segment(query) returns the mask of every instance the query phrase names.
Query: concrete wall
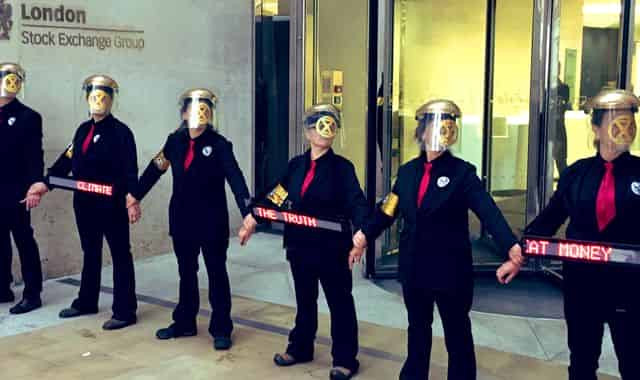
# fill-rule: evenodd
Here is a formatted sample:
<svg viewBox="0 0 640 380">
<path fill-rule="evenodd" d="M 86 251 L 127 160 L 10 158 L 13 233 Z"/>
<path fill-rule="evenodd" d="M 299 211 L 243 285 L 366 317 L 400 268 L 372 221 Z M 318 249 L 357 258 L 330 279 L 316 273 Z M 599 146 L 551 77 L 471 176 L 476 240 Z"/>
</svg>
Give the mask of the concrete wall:
<svg viewBox="0 0 640 380">
<path fill-rule="evenodd" d="M 185 0 L 181 1 L 131 0 L 74 0 L 68 3 L 64 0 L 8 0 L 14 11 L 14 24 L 10 41 L 0 41 L 0 61 L 17 61 L 25 67 L 28 76 L 23 100 L 44 116 L 44 134 L 47 166 L 51 164 L 68 143 L 79 123 L 86 118 L 86 105 L 81 97 L 80 86 L 84 78 L 95 73 L 108 73 L 120 83 L 121 91 L 114 114 L 130 126 L 136 136 L 141 173 L 155 153 L 160 149 L 167 135 L 178 126 L 177 97 L 187 88 L 204 86 L 212 89 L 220 98 L 219 115 L 221 133 L 234 142 L 236 156 L 249 184 L 253 189 L 253 56 L 253 2 L 249 0 Z M 86 27 L 120 28 L 142 30 L 145 34 L 122 34 L 111 32 L 86 32 L 105 36 L 120 35 L 145 39 L 144 49 L 100 49 L 88 47 L 34 46 L 22 43 L 23 31 L 46 31 L 25 26 L 30 23 L 21 19 L 21 7 L 23 3 L 28 6 L 34 5 L 56 7 L 63 3 L 67 7 L 83 8 L 87 15 Z M 42 206 L 33 213 L 33 222 L 41 250 L 44 272 L 48 278 L 78 272 L 83 262 L 71 204 L 71 193 L 63 191 L 55 191 L 46 197 Z M 142 222 L 132 228 L 133 254 L 138 258 L 172 251 L 168 234 L 168 201 L 171 190 L 171 179 L 168 173 L 144 201 Z M 239 225 L 240 217 L 232 197 L 228 193 L 233 230 Z M 64 31 L 59 29 L 45 29 L 54 33 Z M 106 264 L 109 255 L 105 247 Z M 15 261 L 14 273 L 19 273 Z M 66 30 L 73 35 L 79 32 Z"/>
</svg>

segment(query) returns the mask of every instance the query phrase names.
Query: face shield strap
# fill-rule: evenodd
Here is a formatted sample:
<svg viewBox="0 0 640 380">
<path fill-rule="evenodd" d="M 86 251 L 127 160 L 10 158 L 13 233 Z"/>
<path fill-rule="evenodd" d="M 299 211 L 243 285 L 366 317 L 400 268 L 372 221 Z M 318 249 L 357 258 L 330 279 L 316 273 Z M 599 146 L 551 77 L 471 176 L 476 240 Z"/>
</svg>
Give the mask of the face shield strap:
<svg viewBox="0 0 640 380">
<path fill-rule="evenodd" d="M 99 85 L 88 85 L 85 87 L 85 91 L 87 96 L 88 97 L 91 92 L 95 90 L 99 90 L 103 91 L 107 94 L 113 99 L 114 97 L 114 90 L 112 87 Z"/>
<path fill-rule="evenodd" d="M 12 74 L 13 74 L 18 77 L 21 81 L 24 81 L 24 78 L 19 74 L 15 72 L 11 71 L 6 71 L 0 71 L 0 79 L 1 79 Z"/>
<path fill-rule="evenodd" d="M 330 112 L 322 111 L 324 112 L 319 112 L 312 115 L 311 115 L 305 119 L 303 123 L 306 129 L 307 128 L 314 128 L 318 120 L 323 117 L 328 116 L 334 119 L 336 122 L 337 127 L 340 128 L 340 123 L 335 114 L 334 114 Z"/>
</svg>

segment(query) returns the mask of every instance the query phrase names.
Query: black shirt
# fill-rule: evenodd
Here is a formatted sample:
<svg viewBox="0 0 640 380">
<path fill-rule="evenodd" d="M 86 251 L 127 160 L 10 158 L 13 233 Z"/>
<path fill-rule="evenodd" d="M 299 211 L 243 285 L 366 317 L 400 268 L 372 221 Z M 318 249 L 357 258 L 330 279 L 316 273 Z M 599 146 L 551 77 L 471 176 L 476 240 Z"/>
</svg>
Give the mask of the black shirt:
<svg viewBox="0 0 640 380">
<path fill-rule="evenodd" d="M 6 208 L 18 206 L 20 201 L 26 197 L 26 193 L 32 184 L 43 180 L 44 164 L 44 157 L 42 143 L 42 119 L 40 114 L 20 102 L 17 98 L 0 108 L 0 158 L 3 168 L 0 178 L 0 208 Z"/>
<path fill-rule="evenodd" d="M 540 214 L 525 230 L 525 234 L 539 236 L 553 236 L 561 225 L 569 218 L 566 234 L 567 239 L 640 245 L 640 231 L 637 223 L 640 212 L 640 158 L 626 152 L 613 161 L 613 171 L 615 182 L 616 216 L 603 231 L 599 231 L 596 214 L 596 201 L 600 185 L 605 172 L 605 162 L 599 154 L 593 157 L 579 160 L 564 171 L 559 179 L 558 186 L 549 203 Z M 624 293 L 633 288 L 638 289 L 640 285 L 640 270 L 608 264 L 588 263 L 568 263 L 564 264 L 564 275 L 566 284 L 583 287 L 585 292 L 593 291 L 594 296 L 604 291 L 610 295 Z"/>
<path fill-rule="evenodd" d="M 81 124 L 76 131 L 72 142 L 65 152 L 61 154 L 57 160 L 48 171 L 49 176 L 66 177 L 71 171 L 74 179 L 114 186 L 113 195 L 110 199 L 123 206 L 125 200 L 125 195 L 137 186 L 138 171 L 136 146 L 134 136 L 129 127 L 110 114 L 99 122 L 95 122 L 91 119 Z M 105 201 L 105 196 L 79 192 L 75 194 L 75 200 L 94 200 Z M 92 126 L 95 126 L 94 132 L 86 153 L 82 152 L 84 141 L 91 131 Z"/>
<path fill-rule="evenodd" d="M 316 164 L 315 174 L 303 197 L 301 192 L 305 178 L 311 166 L 311 152 L 309 151 L 292 159 L 289 163 L 285 175 L 281 178 L 280 183 L 288 192 L 289 209 L 311 216 L 341 218 L 351 223 L 356 230 L 360 229 L 369 214 L 366 200 L 357 178 L 354 166 L 349 160 L 336 154 L 331 149 L 322 156 L 315 160 Z M 285 225 L 284 246 L 290 250 L 326 250 L 327 259 L 330 255 L 346 257 L 352 245 L 352 234 L 350 230 L 339 233 L 331 231 L 291 225 Z"/>
<path fill-rule="evenodd" d="M 191 139 L 188 128 L 181 128 L 169 135 L 162 150 L 148 166 L 141 177 L 139 184 L 131 195 L 141 201 L 170 166 L 173 177 L 173 190 L 169 208 L 170 234 L 175 237 L 207 237 L 229 239 L 229 219 L 225 186 L 225 179 L 229 184 L 243 217 L 249 214 L 250 194 L 243 175 L 236 160 L 231 143 L 211 128 L 206 129 L 201 135 L 194 139 L 194 159 L 186 172 L 184 166 Z"/>
<path fill-rule="evenodd" d="M 420 207 L 417 206 L 419 188 L 425 169 L 426 153 L 401 166 L 392 193 L 398 196 L 398 207 L 394 217 L 390 217 L 378 208 L 373 219 L 367 224 L 363 230 L 369 242 L 375 240 L 384 230 L 392 225 L 397 215 L 403 221 L 400 236 L 399 263 L 400 279 L 408 285 L 441 290 L 463 289 L 473 285 L 472 249 L 469 237 L 469 210 L 473 211 L 488 229 L 500 249 L 506 257 L 509 249 L 518 241 L 494 201 L 485 190 L 473 165 L 455 157 L 447 151 L 433 161 L 428 188 Z"/>
</svg>

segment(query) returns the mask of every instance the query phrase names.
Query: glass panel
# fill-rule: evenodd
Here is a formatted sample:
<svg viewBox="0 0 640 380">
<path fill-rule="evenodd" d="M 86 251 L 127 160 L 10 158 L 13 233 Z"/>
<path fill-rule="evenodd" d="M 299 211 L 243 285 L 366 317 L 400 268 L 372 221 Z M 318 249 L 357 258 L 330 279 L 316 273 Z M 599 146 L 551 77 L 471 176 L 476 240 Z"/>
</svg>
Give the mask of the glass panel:
<svg viewBox="0 0 640 380">
<path fill-rule="evenodd" d="M 593 138 L 587 116 L 582 110 L 586 99 L 593 96 L 603 89 L 616 87 L 618 72 L 618 58 L 621 4 L 621 0 L 563 0 L 555 17 L 552 46 L 550 117 L 549 134 L 551 149 L 548 159 L 549 169 L 553 166 L 553 178 L 557 181 L 559 171 L 577 160 L 591 155 L 595 153 L 592 143 Z"/>
<path fill-rule="evenodd" d="M 256 70 L 255 85 L 255 140 L 255 185 L 257 194 L 264 194 L 281 174 L 288 161 L 289 139 L 288 119 L 289 111 L 289 43 L 290 35 L 289 2 L 273 0 L 256 0 L 255 47 Z"/>
<path fill-rule="evenodd" d="M 305 108 L 319 102 L 335 104 L 342 112 L 342 127 L 334 144 L 334 151 L 354 162 L 360 183 L 364 188 L 366 163 L 366 122 L 368 71 L 368 0 L 311 0 L 306 2 L 305 71 Z"/>
<path fill-rule="evenodd" d="M 557 183 L 559 171 L 579 159 L 594 155 L 593 136 L 588 118 L 583 109 L 586 99 L 595 95 L 602 89 L 615 88 L 619 69 L 618 60 L 621 4 L 621 0 L 562 0 L 555 8 L 553 20 L 550 76 L 551 80 L 549 112 L 548 137 L 549 149 L 546 159 L 548 176 L 547 181 L 547 195 L 551 195 Z M 564 228 L 558 232 L 558 236 L 564 236 Z"/>
<path fill-rule="evenodd" d="M 640 49 L 640 3 L 636 1 L 635 20 L 635 24 L 633 27 L 633 45 L 628 48 L 632 50 L 633 54 L 631 62 L 631 85 L 630 89 L 636 94 L 636 96 L 640 95 L 640 54 L 638 54 L 638 49 Z M 631 148 L 632 153 L 636 155 L 640 155 L 640 139 L 637 136 Z M 636 117 L 636 123 L 640 126 L 640 116 L 637 112 Z"/>
<path fill-rule="evenodd" d="M 458 156 L 471 162 L 481 169 L 482 155 L 484 88 L 486 13 L 486 0 L 473 0 L 449 2 L 426 0 L 422 1 L 408 0 L 395 0 L 394 5 L 393 30 L 393 72 L 390 114 L 391 130 L 391 177 L 388 186 L 394 182 L 398 166 L 418 156 L 419 149 L 413 138 L 416 123 L 414 119 L 416 109 L 426 101 L 437 98 L 452 99 L 463 111 L 460 148 L 453 152 Z M 377 256 L 377 264 L 380 270 L 394 269 L 397 264 L 398 233 L 396 224 L 382 245 L 382 250 Z M 474 235 L 479 235 L 479 228 L 475 227 Z"/>
<path fill-rule="evenodd" d="M 490 161 L 491 165 L 489 186 L 490 192 L 511 226 L 516 231 L 523 228 L 525 223 L 527 180 L 528 141 L 532 27 L 533 0 L 513 0 L 511 1 L 498 1 L 495 12 L 494 61 L 494 74 L 492 109 L 492 128 Z M 477 263 L 498 263 L 502 258 L 492 249 L 475 249 L 474 254 Z"/>
</svg>

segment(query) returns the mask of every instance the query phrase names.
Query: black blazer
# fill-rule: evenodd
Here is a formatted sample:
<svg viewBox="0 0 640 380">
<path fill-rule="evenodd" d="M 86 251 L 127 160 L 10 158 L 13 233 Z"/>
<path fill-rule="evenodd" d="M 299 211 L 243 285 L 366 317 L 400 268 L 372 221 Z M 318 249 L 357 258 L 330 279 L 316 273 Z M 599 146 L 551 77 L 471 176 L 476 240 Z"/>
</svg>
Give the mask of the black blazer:
<svg viewBox="0 0 640 380">
<path fill-rule="evenodd" d="M 330 150 L 321 157 L 316 160 L 316 173 L 303 198 L 301 194 L 303 183 L 311 164 L 310 151 L 293 158 L 289 163 L 285 174 L 280 180 L 280 184 L 288 191 L 288 200 L 284 207 L 310 216 L 342 218 L 351 223 L 355 229 L 360 229 L 369 214 L 366 200 L 357 178 L 354 165 L 348 160 Z M 307 251 L 316 250 L 324 252 L 325 257 L 342 258 L 346 259 L 352 244 L 352 232 L 350 226 L 343 233 L 290 225 L 285 225 L 284 245 L 290 253 L 294 251 Z"/>
<path fill-rule="evenodd" d="M 141 201 L 163 174 L 171 167 L 173 178 L 173 190 L 169 207 L 170 234 L 175 237 L 188 238 L 213 238 L 228 239 L 230 233 L 229 218 L 225 186 L 225 179 L 229 184 L 243 217 L 249 214 L 250 194 L 243 175 L 234 156 L 231 143 L 211 128 L 209 128 L 196 138 L 194 147 L 195 155 L 190 167 L 185 172 L 184 163 L 189 146 L 190 136 L 187 128 L 180 128 L 168 137 L 162 150 L 147 167 L 140 179 L 139 184 L 131 195 Z"/>
<path fill-rule="evenodd" d="M 48 175 L 66 177 L 71 171 L 74 179 L 105 184 L 114 186 L 113 195 L 110 199 L 100 195 L 78 192 L 74 193 L 74 203 L 77 207 L 78 202 L 89 203 L 106 207 L 115 205 L 121 208 L 125 206 L 125 195 L 137 185 L 138 172 L 137 153 L 134 135 L 128 126 L 110 114 L 99 122 L 95 122 L 91 119 L 81 124 L 76 131 L 71 145 L 59 157 L 48 171 Z M 93 137 L 84 155 L 82 149 L 85 140 L 91 130 L 92 125 L 95 125 Z"/>
<path fill-rule="evenodd" d="M 32 184 L 43 180 L 44 164 L 42 141 L 42 119 L 39 113 L 21 103 L 17 98 L 0 108 L 0 162 L 3 168 L 0 178 L 0 208 L 9 208 L 19 206 L 19 202 L 24 199 L 29 188 Z"/>
<path fill-rule="evenodd" d="M 404 222 L 400 234 L 399 267 L 400 278 L 405 284 L 433 289 L 450 290 L 473 286 L 472 251 L 469 236 L 468 211 L 472 210 L 487 227 L 501 250 L 506 256 L 509 249 L 518 241 L 493 200 L 485 190 L 473 165 L 446 152 L 437 159 L 432 162 L 430 181 L 424 200 L 418 210 L 417 203 L 419 187 L 424 172 L 425 154 L 403 165 L 399 169 L 393 192 L 398 198 L 397 210 L 392 218 L 378 207 L 372 219 L 363 229 L 368 241 L 374 241 L 384 230 L 392 225 L 396 217 L 400 217 Z"/>
<path fill-rule="evenodd" d="M 599 155 L 578 161 L 569 167 L 561 174 L 557 188 L 549 203 L 538 216 L 525 230 L 526 234 L 540 236 L 553 236 L 568 217 L 569 223 L 565 232 L 568 239 L 640 245 L 640 233 L 637 220 L 640 213 L 640 157 L 625 153 L 613 161 L 616 193 L 616 216 L 601 233 L 598 228 L 596 214 L 596 200 L 601 181 L 605 173 L 604 161 Z M 628 294 L 627 289 L 640 289 L 640 270 L 629 267 L 622 267 L 609 264 L 565 262 L 563 268 L 565 286 L 574 287 L 584 293 L 607 298 Z"/>
</svg>

